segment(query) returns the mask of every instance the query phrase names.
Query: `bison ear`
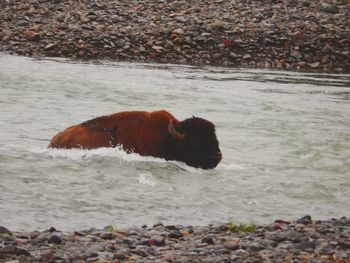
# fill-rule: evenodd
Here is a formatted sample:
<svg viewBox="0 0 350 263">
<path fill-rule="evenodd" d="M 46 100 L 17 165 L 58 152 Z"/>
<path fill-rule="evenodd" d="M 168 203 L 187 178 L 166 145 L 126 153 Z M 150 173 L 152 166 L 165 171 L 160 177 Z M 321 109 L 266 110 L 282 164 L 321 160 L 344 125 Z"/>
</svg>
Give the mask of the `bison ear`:
<svg viewBox="0 0 350 263">
<path fill-rule="evenodd" d="M 168 128 L 168 130 L 171 136 L 176 140 L 183 140 L 185 138 L 185 134 L 183 134 L 177 131 L 176 130 L 174 126 L 172 121 L 170 121 Z"/>
</svg>

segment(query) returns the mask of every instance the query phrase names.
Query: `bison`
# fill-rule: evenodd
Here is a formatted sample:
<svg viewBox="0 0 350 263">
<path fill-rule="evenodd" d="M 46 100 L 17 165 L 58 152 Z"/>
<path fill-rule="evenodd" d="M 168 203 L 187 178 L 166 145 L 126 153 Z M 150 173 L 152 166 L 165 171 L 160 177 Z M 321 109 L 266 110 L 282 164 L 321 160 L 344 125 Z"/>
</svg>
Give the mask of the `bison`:
<svg viewBox="0 0 350 263">
<path fill-rule="evenodd" d="M 190 118 L 183 121 L 178 121 L 175 117 L 165 110 L 150 112 L 138 111 L 120 112 L 105 116 L 95 118 L 74 126 L 69 127 L 52 138 L 49 147 L 70 149 L 72 148 L 91 149 L 103 147 L 115 147 L 120 146 L 127 152 L 134 152 L 144 156 L 151 156 L 183 162 L 190 166 L 206 169 L 211 169 L 216 167 L 221 160 L 222 156 L 217 138 L 215 132 L 215 126 L 211 122 L 201 118 L 195 117 Z"/>
</svg>

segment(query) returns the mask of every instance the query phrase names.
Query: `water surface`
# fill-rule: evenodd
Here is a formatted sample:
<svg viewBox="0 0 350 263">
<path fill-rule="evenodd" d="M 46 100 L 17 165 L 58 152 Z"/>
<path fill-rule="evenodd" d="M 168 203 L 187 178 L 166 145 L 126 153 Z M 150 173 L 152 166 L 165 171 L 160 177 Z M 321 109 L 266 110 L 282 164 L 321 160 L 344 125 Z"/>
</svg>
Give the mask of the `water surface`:
<svg viewBox="0 0 350 263">
<path fill-rule="evenodd" d="M 308 213 L 317 218 L 349 216 L 350 189 L 350 75 L 312 74 L 255 70 L 126 63 L 81 63 L 63 60 L 23 58 L 1 54 L 0 59 L 0 225 L 17 230 L 45 229 L 51 226 L 64 230 L 103 227 L 110 224 L 120 228 L 156 223 L 204 225 L 209 223 L 238 222 L 268 223 L 277 218 L 294 219 Z M 74 150 L 46 149 L 51 137 L 68 126 L 99 116 L 125 110 L 151 110 L 167 109 L 181 120 L 193 115 L 205 118 L 215 123 L 223 157 L 221 164 L 214 170 L 195 169 L 180 163 L 125 153 L 118 149 Z"/>
</svg>

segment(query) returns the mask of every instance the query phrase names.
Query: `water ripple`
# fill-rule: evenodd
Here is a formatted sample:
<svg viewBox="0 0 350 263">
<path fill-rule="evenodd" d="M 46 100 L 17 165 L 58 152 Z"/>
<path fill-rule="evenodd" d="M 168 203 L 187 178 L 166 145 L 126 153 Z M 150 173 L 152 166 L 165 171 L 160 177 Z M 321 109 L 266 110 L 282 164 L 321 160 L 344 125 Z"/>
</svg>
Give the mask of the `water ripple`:
<svg viewBox="0 0 350 263">
<path fill-rule="evenodd" d="M 344 209 L 350 202 L 350 170 L 349 75 L 310 74 L 287 72 L 188 66 L 101 62 L 87 63 L 57 59 L 33 59 L 0 55 L 0 216 L 1 224 L 14 229 L 45 229 L 52 226 L 62 229 L 78 229 L 111 225 L 122 227 L 155 223 L 162 219 L 166 223 L 196 225 L 227 221 L 264 223 L 279 218 L 293 219 L 308 213 L 315 217 L 350 216 Z M 170 162 L 160 159 L 125 153 L 119 149 L 73 150 L 46 149 L 51 137 L 66 127 L 98 116 L 124 110 L 154 110 L 166 108 L 181 120 L 196 115 L 215 122 L 223 159 L 216 169 L 208 171 L 191 167 L 179 162 Z"/>
</svg>

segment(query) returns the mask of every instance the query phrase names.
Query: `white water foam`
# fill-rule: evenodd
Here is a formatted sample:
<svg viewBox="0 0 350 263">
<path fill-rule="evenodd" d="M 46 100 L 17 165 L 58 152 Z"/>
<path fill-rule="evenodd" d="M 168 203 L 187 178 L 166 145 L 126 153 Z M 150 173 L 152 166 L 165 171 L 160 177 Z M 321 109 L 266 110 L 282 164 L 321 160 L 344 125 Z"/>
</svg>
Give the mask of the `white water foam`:
<svg viewBox="0 0 350 263">
<path fill-rule="evenodd" d="M 136 153 L 128 153 L 124 151 L 121 147 L 115 148 L 109 148 L 85 149 L 63 149 L 41 148 L 36 147 L 29 150 L 33 153 L 40 154 L 44 154 L 49 156 L 53 158 L 65 158 L 74 160 L 87 159 L 93 159 L 96 157 L 114 157 L 130 162 L 138 161 L 139 162 L 155 162 L 164 163 L 167 161 L 159 158 L 151 157 L 145 157 L 140 155 Z"/>
<path fill-rule="evenodd" d="M 140 174 L 138 181 L 141 184 L 151 186 L 153 187 L 157 185 L 158 184 L 157 180 L 153 177 L 152 173 L 148 172 L 144 172 Z"/>
<path fill-rule="evenodd" d="M 217 166 L 216 170 L 217 169 L 224 171 L 227 171 L 233 170 L 235 171 L 240 170 L 244 170 L 247 168 L 243 166 L 238 164 L 233 163 L 231 164 L 225 164 L 221 163 Z"/>
<path fill-rule="evenodd" d="M 0 147 L 6 151 L 13 150 L 25 153 L 37 154 L 38 155 L 55 159 L 66 159 L 78 161 L 79 160 L 92 160 L 101 157 L 114 157 L 126 163 L 141 163 L 166 164 L 170 165 L 182 170 L 192 173 L 201 174 L 206 171 L 200 168 L 196 168 L 188 165 L 182 162 L 176 161 L 166 161 L 165 159 L 148 156 L 142 156 L 137 153 L 128 153 L 123 150 L 122 147 L 112 148 L 83 149 L 61 149 L 41 147 L 35 147 L 29 148 L 25 146 L 21 145 L 7 144 Z M 225 171 L 235 171 L 242 170 L 246 169 L 246 168 L 238 164 L 233 163 L 229 164 L 220 163 L 214 170 Z"/>
</svg>

